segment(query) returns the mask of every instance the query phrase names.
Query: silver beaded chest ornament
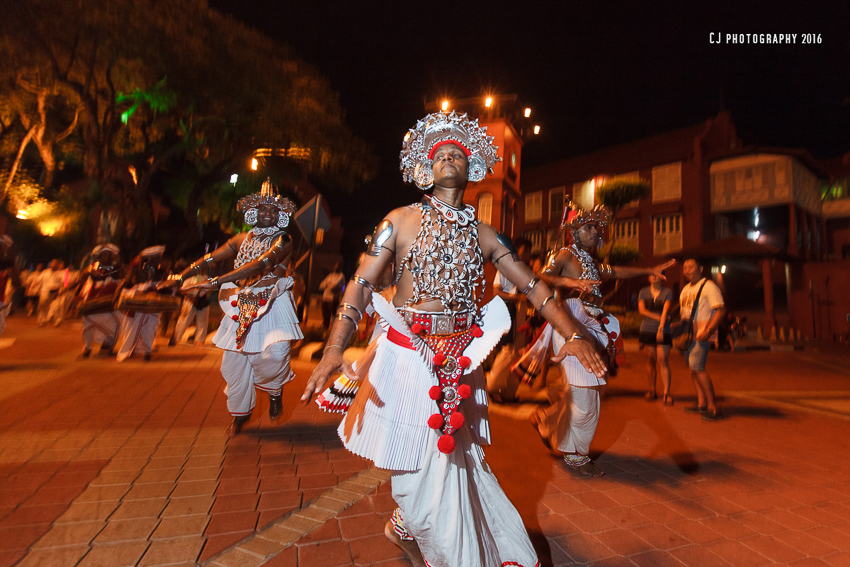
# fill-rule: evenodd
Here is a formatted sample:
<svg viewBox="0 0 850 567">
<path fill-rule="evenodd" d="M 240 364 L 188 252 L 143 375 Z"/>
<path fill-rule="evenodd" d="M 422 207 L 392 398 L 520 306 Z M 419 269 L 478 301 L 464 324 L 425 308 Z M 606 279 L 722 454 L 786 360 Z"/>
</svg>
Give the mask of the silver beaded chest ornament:
<svg viewBox="0 0 850 567">
<path fill-rule="evenodd" d="M 422 209 L 419 234 L 400 264 L 397 281 L 406 267 L 414 278 L 412 294 L 403 307 L 408 307 L 427 299 L 439 300 L 446 316 L 466 312 L 470 318 L 478 319 L 478 305 L 482 299 L 484 285 L 483 258 L 479 244 L 475 209 L 470 205 L 457 209 L 432 196 L 426 198 L 416 206 Z M 469 160 L 468 181 L 480 182 L 500 158 L 486 129 L 478 126 L 478 121 L 453 112 L 449 114 L 440 112 L 428 115 L 406 134 L 400 156 L 400 166 L 405 182 L 412 182 L 423 191 L 434 187 L 433 160 L 435 151 L 442 145 L 452 143 L 462 148 Z M 437 445 L 439 451 L 449 455 L 455 448 L 454 433 L 464 425 L 465 419 L 459 409 L 461 401 L 473 394 L 469 385 L 459 383 L 464 371 L 472 363 L 463 353 L 473 339 L 482 336 L 483 332 L 476 321 L 466 330 L 445 334 L 426 334 L 422 337 L 434 354 L 434 371 L 439 383 L 430 388 L 428 394 L 440 410 L 428 419 L 428 426 L 441 432 Z M 420 324 L 412 324 L 410 330 L 416 334 L 424 332 Z"/>
</svg>

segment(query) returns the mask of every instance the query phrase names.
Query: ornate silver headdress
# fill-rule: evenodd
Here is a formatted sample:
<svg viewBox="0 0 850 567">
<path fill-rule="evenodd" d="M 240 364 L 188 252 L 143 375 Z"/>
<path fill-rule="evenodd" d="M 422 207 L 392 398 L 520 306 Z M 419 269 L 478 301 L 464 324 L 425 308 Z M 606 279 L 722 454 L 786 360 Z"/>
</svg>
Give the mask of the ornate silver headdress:
<svg viewBox="0 0 850 567">
<path fill-rule="evenodd" d="M 566 227 L 569 231 L 576 230 L 582 226 L 591 222 L 596 223 L 598 227 L 603 227 L 610 223 L 612 213 L 608 208 L 603 205 L 595 205 L 591 210 L 586 210 L 574 202 L 571 201 L 566 204 L 562 219 L 561 228 Z"/>
<path fill-rule="evenodd" d="M 268 177 L 262 185 L 260 192 L 248 195 L 239 200 L 237 204 L 237 210 L 244 212 L 245 221 L 248 225 L 253 226 L 257 223 L 257 210 L 260 205 L 270 205 L 278 208 L 280 212 L 277 225 L 281 229 L 289 225 L 289 217 L 296 211 L 296 207 L 290 200 L 279 195 L 277 189 Z"/>
<path fill-rule="evenodd" d="M 487 128 L 478 126 L 478 119 L 470 120 L 465 113 L 460 115 L 453 111 L 449 114 L 441 112 L 430 114 L 418 121 L 416 127 L 410 130 L 405 136 L 400 157 L 400 167 L 405 182 L 414 182 L 419 189 L 426 190 L 433 186 L 433 155 L 437 148 L 446 143 L 456 143 L 465 149 L 469 160 L 469 181 L 476 182 L 483 180 L 489 170 L 492 174 L 492 167 L 502 158 L 497 155 L 498 147 L 492 144 L 494 137 L 487 135 Z"/>
</svg>

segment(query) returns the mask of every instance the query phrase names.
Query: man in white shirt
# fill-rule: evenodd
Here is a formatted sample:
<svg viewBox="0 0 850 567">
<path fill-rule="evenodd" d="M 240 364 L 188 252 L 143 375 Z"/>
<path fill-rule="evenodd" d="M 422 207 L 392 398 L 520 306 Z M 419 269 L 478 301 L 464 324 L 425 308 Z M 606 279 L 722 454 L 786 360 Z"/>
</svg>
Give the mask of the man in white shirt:
<svg viewBox="0 0 850 567">
<path fill-rule="evenodd" d="M 64 264 L 58 260 L 54 259 L 50 263 L 47 269 L 43 270 L 40 276 L 40 294 L 38 308 L 38 327 L 43 326 L 51 320 L 50 311 L 52 304 L 56 299 L 61 289 L 63 289 Z"/>
<path fill-rule="evenodd" d="M 694 318 L 694 341 L 685 353 L 698 399 L 697 405 L 685 408 L 687 412 L 701 414 L 702 419 L 712 421 L 722 419 L 723 415 L 717 406 L 713 384 L 709 375 L 705 370 L 705 363 L 711 343 L 714 339 L 725 312 L 725 306 L 721 291 L 713 281 L 702 276 L 703 266 L 701 260 L 694 258 L 687 258 L 683 265 L 683 275 L 689 282 L 680 292 L 680 310 L 682 319 L 687 320 L 691 317 L 692 309 L 698 309 Z M 699 293 L 698 305 L 693 305 Z"/>
<path fill-rule="evenodd" d="M 328 329 L 330 326 L 331 317 L 339 305 L 340 298 L 345 281 L 339 262 L 334 265 L 333 271 L 321 283 L 319 287 L 323 294 L 322 300 L 323 328 Z"/>
</svg>

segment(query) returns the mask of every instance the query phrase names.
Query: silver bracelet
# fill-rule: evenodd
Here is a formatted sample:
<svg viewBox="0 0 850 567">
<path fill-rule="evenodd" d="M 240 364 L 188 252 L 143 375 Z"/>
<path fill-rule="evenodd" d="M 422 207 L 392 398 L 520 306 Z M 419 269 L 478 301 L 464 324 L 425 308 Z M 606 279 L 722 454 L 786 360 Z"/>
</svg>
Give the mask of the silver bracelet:
<svg viewBox="0 0 850 567">
<path fill-rule="evenodd" d="M 351 278 L 352 282 L 359 284 L 365 287 L 374 293 L 376 290 L 375 286 L 369 282 L 365 279 L 358 275 L 356 275 Z"/>
<path fill-rule="evenodd" d="M 363 312 L 355 306 L 349 303 L 341 303 L 339 306 L 339 310 L 350 309 L 354 310 L 358 315 L 361 320 L 363 316 Z"/>
<path fill-rule="evenodd" d="M 208 282 L 211 286 L 213 290 L 218 290 L 220 286 L 219 282 L 219 278 L 217 276 L 209 279 Z"/>
<path fill-rule="evenodd" d="M 543 300 L 543 301 L 537 309 L 541 314 L 543 309 L 549 301 L 555 298 L 555 294 L 552 294 Z"/>
<path fill-rule="evenodd" d="M 342 321 L 343 318 L 348 320 L 352 322 L 355 326 L 356 327 L 358 326 L 358 322 L 356 321 L 351 317 L 342 313 L 337 313 L 336 315 L 336 319 L 340 321 Z"/>
<path fill-rule="evenodd" d="M 567 341 L 568 342 L 572 342 L 576 340 L 582 340 L 586 341 L 587 340 L 584 336 L 579 333 L 575 333 L 571 335 Z"/>
<path fill-rule="evenodd" d="M 326 345 L 323 350 L 323 353 L 328 351 L 328 350 L 333 348 L 337 348 L 343 351 L 345 350 L 343 346 L 334 344 L 330 344 L 332 345 Z"/>
<path fill-rule="evenodd" d="M 531 281 L 520 291 L 521 294 L 528 295 L 539 282 L 540 281 L 538 277 L 533 277 Z"/>
</svg>

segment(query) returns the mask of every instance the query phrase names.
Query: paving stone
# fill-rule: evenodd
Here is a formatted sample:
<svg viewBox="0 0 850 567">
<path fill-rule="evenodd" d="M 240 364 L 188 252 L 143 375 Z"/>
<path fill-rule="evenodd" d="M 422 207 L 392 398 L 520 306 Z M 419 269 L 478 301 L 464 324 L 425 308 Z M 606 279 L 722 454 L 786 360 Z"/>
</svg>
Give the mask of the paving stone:
<svg viewBox="0 0 850 567">
<path fill-rule="evenodd" d="M 78 567 L 132 567 L 136 565 L 147 549 L 149 545 L 147 541 L 131 541 L 105 545 L 95 545 L 91 550 L 78 565 Z"/>
<path fill-rule="evenodd" d="M 90 521 L 88 522 L 81 522 L 61 524 L 56 524 L 49 530 L 36 542 L 32 546 L 33 549 L 52 547 L 69 546 L 89 544 L 104 527 L 105 521 Z"/>
<path fill-rule="evenodd" d="M 302 565 L 309 565 L 312 567 L 338 567 L 351 565 L 353 559 L 349 543 L 342 541 L 312 544 L 298 545 L 298 562 Z"/>
<path fill-rule="evenodd" d="M 160 515 L 164 518 L 201 514 L 207 514 L 210 510 L 214 501 L 214 496 L 201 495 L 203 496 L 193 496 L 177 498 L 170 498 L 167 506 Z"/>
<path fill-rule="evenodd" d="M 152 541 L 150 545 L 139 563 L 139 567 L 144 567 L 160 565 L 169 565 L 184 562 L 194 565 L 205 542 L 204 538 L 196 536 L 191 537 L 181 537 Z"/>
<path fill-rule="evenodd" d="M 158 539 L 171 538 L 189 536 L 199 536 L 204 533 L 210 518 L 207 514 L 198 514 L 196 515 L 190 515 L 162 518 L 154 533 L 150 537 L 151 540 Z"/>
<path fill-rule="evenodd" d="M 35 549 L 29 552 L 20 562 L 16 564 L 16 567 L 38 567 L 76 565 L 79 560 L 91 550 L 88 545 L 57 547 L 41 549 Z"/>
</svg>

